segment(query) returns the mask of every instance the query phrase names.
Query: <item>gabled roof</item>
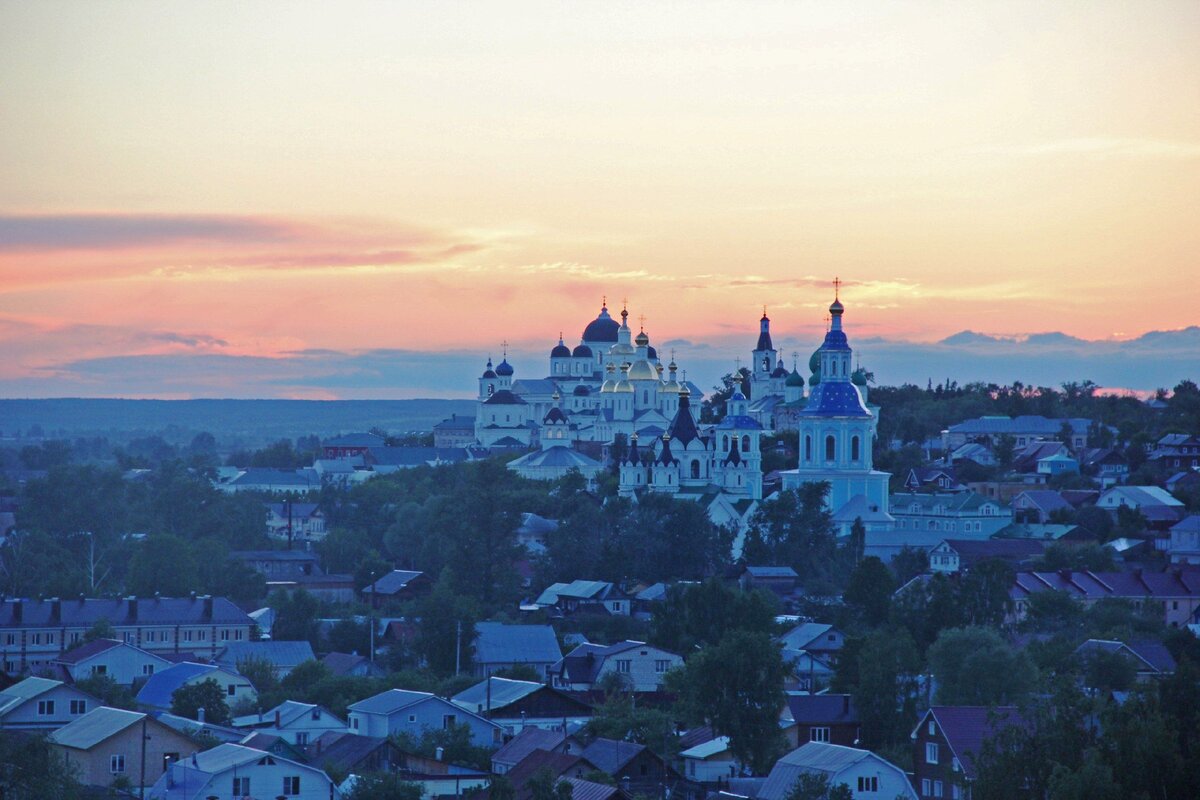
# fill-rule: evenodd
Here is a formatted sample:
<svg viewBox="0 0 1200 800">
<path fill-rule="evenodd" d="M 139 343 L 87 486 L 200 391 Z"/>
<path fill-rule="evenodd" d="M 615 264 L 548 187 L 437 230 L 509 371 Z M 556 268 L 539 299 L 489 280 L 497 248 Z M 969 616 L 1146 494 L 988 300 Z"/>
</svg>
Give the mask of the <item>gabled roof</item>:
<svg viewBox="0 0 1200 800">
<path fill-rule="evenodd" d="M 154 673 L 141 688 L 136 697 L 138 704 L 159 708 L 169 708 L 175 691 L 195 678 L 220 671 L 230 671 L 213 664 L 202 664 L 190 662 L 183 662 Z"/>
<path fill-rule="evenodd" d="M 966 777 L 972 780 L 975 776 L 975 758 L 980 753 L 983 743 L 1005 727 L 1014 726 L 1023 726 L 1025 722 L 1016 707 L 953 706 L 932 706 L 920 720 L 912 735 L 913 739 L 931 717 L 949 745 L 954 756 L 958 758 Z"/>
<path fill-rule="evenodd" d="M 488 705 L 494 711 L 516 702 L 533 693 L 547 687 L 543 683 L 502 678 L 491 676 L 485 680 L 464 690 L 451 698 L 451 702 L 473 712 L 479 712 L 481 708 L 486 711 Z"/>
<path fill-rule="evenodd" d="M 581 756 L 602 771 L 617 778 L 621 769 L 645 750 L 647 746 L 636 743 L 603 738 L 596 738 L 582 751 Z"/>
<path fill-rule="evenodd" d="M 829 632 L 837 632 L 831 624 L 809 622 L 800 624 L 781 636 L 780 640 L 786 649 L 802 650 L 818 639 L 823 639 Z"/>
<path fill-rule="evenodd" d="M 778 760 L 758 792 L 759 800 L 781 800 L 786 797 L 801 773 L 821 774 L 831 778 L 846 769 L 868 759 L 891 765 L 870 751 L 819 742 L 809 742 Z M 904 774 L 893 766 L 899 775 Z"/>
<path fill-rule="evenodd" d="M 58 656 L 54 661 L 64 664 L 76 664 L 89 658 L 119 647 L 125 646 L 134 647 L 121 641 L 110 639 L 97 639 L 65 652 Z"/>
<path fill-rule="evenodd" d="M 131 624 L 136 608 L 136 620 L 143 625 L 177 624 L 221 624 L 250 625 L 253 621 L 227 598 L 198 596 L 187 598 L 91 598 L 63 600 L 6 600 L 0 603 L 0 628 L 51 628 L 63 626 L 89 626 L 104 619 L 115 626 Z M 21 603 L 21 616 L 19 622 L 14 616 L 15 603 Z M 208 610 L 211 606 L 211 618 Z"/>
<path fill-rule="evenodd" d="M 679 753 L 679 757 L 687 759 L 705 760 L 711 757 L 725 753 L 729 750 L 729 738 L 726 736 L 721 736 L 699 744 L 685 750 Z"/>
<path fill-rule="evenodd" d="M 1170 531 L 1179 533 L 1192 532 L 1200 532 L 1200 514 L 1194 514 L 1185 518 L 1171 527 Z"/>
<path fill-rule="evenodd" d="M 241 716 L 232 720 L 232 726 L 237 727 L 252 727 L 259 726 L 285 728 L 296 721 L 309 716 L 315 709 L 337 719 L 332 713 L 318 705 L 287 700 L 274 708 L 261 714 L 253 714 Z M 278 717 L 278 726 L 274 723 Z"/>
<path fill-rule="evenodd" d="M 1046 513 L 1050 513 L 1059 510 L 1073 510 L 1073 506 L 1063 498 L 1059 492 L 1052 490 L 1026 490 L 1013 499 L 1014 507 L 1019 498 L 1024 498 L 1034 507 Z"/>
<path fill-rule="evenodd" d="M 1101 496 L 1099 502 L 1103 503 L 1107 498 L 1114 496 L 1120 499 L 1124 499 L 1128 505 L 1141 508 L 1144 512 L 1146 506 L 1165 506 L 1175 508 L 1183 507 L 1183 503 L 1161 488 L 1156 486 L 1117 486 L 1111 488 Z"/>
<path fill-rule="evenodd" d="M 0 693 L 0 717 L 27 701 L 37 697 L 58 687 L 64 685 L 63 681 L 37 677 L 30 677 L 10 686 Z"/>
<path fill-rule="evenodd" d="M 430 700 L 441 700 L 433 693 L 396 689 L 390 689 L 347 706 L 348 711 L 364 713 L 389 714 L 412 705 Z"/>
<path fill-rule="evenodd" d="M 539 750 L 549 752 L 554 752 L 566 741 L 566 735 L 560 731 L 554 731 L 533 727 L 526 727 L 512 739 L 504 745 L 492 755 L 492 760 L 502 764 L 514 765 L 520 763 L 533 752 Z"/>
<path fill-rule="evenodd" d="M 562 656 L 553 628 L 548 625 L 512 625 L 495 622 L 476 623 L 475 662 L 482 664 L 534 663 L 552 663 L 558 661 Z"/>
<path fill-rule="evenodd" d="M 258 642 L 234 642 L 229 644 L 220 651 L 216 659 L 217 663 L 235 666 L 243 660 L 254 658 L 264 659 L 277 667 L 293 667 L 308 660 L 315 660 L 315 655 L 309 642 L 305 641 L 260 641 Z"/>
<path fill-rule="evenodd" d="M 403 590 L 414 580 L 425 574 L 421 571 L 393 570 L 378 579 L 372 584 L 365 588 L 364 592 L 376 593 L 390 595 Z"/>
<path fill-rule="evenodd" d="M 48 735 L 48 740 L 62 746 L 82 750 L 88 750 L 145 718 L 147 714 L 103 706 L 95 708 Z"/>
<path fill-rule="evenodd" d="M 321 658 L 321 663 L 325 665 L 334 676 L 347 676 L 355 669 L 364 663 L 370 663 L 366 656 L 336 652 L 330 652 Z"/>
<path fill-rule="evenodd" d="M 857 724 L 859 720 L 857 709 L 850 695 L 841 694 L 803 695 L 788 694 L 787 704 L 794 720 L 801 724 Z"/>
<path fill-rule="evenodd" d="M 386 442 L 385 437 L 369 432 L 354 433 L 345 434 L 333 437 L 324 441 L 323 445 L 327 447 L 331 446 L 336 447 L 364 447 L 381 446 Z"/>
<path fill-rule="evenodd" d="M 549 467 L 587 469 L 593 469 L 603 467 L 602 463 L 564 444 L 550 447 L 529 453 L 509 463 L 509 467 L 513 469 L 524 467 Z"/>
<path fill-rule="evenodd" d="M 325 770 L 333 769 L 345 773 L 350 772 L 364 760 L 381 747 L 393 746 L 387 738 L 365 736 L 343 731 L 329 731 L 318 737 L 319 749 L 310 746 L 306 758 L 312 765 Z"/>
<path fill-rule="evenodd" d="M 1129 643 L 1111 640 L 1089 639 L 1076 648 L 1075 654 L 1088 654 L 1096 652 L 1120 653 L 1133 660 L 1138 666 L 1138 672 L 1173 673 L 1177 665 L 1167 648 L 1160 642 L 1149 641 Z"/>
</svg>

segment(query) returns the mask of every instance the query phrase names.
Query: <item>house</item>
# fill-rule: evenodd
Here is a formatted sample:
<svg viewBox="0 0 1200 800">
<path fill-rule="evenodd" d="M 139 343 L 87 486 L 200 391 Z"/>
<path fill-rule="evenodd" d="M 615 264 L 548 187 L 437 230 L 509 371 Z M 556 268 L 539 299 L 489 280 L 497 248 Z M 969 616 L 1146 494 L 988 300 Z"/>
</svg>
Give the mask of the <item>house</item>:
<svg viewBox="0 0 1200 800">
<path fill-rule="evenodd" d="M 502 742 L 503 728 L 494 722 L 430 693 L 395 689 L 391 689 L 352 704 L 348 707 L 349 731 L 363 735 L 379 737 L 402 733 L 419 738 L 424 731 L 447 729 L 454 725 L 468 726 L 472 743 L 482 747 L 492 747 Z"/>
<path fill-rule="evenodd" d="M 590 705 L 559 690 L 542 683 L 501 678 L 492 676 L 452 697 L 450 702 L 502 725 L 508 734 L 515 734 L 527 727 L 561 729 L 564 724 L 584 724 L 590 720 L 593 712 Z"/>
<path fill-rule="evenodd" d="M 860 723 L 857 709 L 850 694 L 803 694 L 789 693 L 787 699 L 787 710 L 796 724 L 796 747 L 811 741 L 852 747 L 858 743 L 860 735 Z"/>
<path fill-rule="evenodd" d="M 1024 617 L 1031 596 L 1041 591 L 1062 591 L 1088 606 L 1103 598 L 1125 599 L 1138 606 L 1161 609 L 1165 623 L 1172 626 L 1187 625 L 1200 607 L 1200 573 L 1174 567 L 1165 572 L 1149 572 L 1139 568 L 1129 572 L 1100 572 L 1061 570 L 1057 572 L 1017 572 L 1009 594 L 1014 606 L 1010 621 L 1018 621 Z"/>
<path fill-rule="evenodd" d="M 1106 448 L 1086 448 L 1079 452 L 1079 458 L 1080 468 L 1083 473 L 1094 478 L 1100 483 L 1101 487 L 1106 489 L 1118 484 L 1123 483 L 1127 480 L 1129 473 L 1128 459 L 1118 449 L 1108 447 Z"/>
<path fill-rule="evenodd" d="M 378 608 L 382 602 L 411 600 L 428 594 L 432 587 L 432 581 L 422 571 L 392 570 L 362 589 L 362 595 L 370 601 L 373 608 Z"/>
<path fill-rule="evenodd" d="M 1093 542 L 1097 540 L 1094 533 L 1080 526 L 1072 524 L 1035 524 L 1015 523 L 1003 528 L 994 535 L 991 539 L 1025 539 L 1044 540 L 1048 542 L 1058 541 L 1069 542 Z"/>
<path fill-rule="evenodd" d="M 327 731 L 345 731 L 347 727 L 346 722 L 319 705 L 297 702 L 288 700 L 269 711 L 237 717 L 232 720 L 232 726 L 236 728 L 271 734 L 280 737 L 290 744 L 304 747 Z"/>
<path fill-rule="evenodd" d="M 304 753 L 306 748 L 291 743 L 281 736 L 260 731 L 256 731 L 249 734 L 244 734 L 235 743 L 278 756 L 307 763 Z"/>
<path fill-rule="evenodd" d="M 965 535 L 960 538 L 988 538 L 1014 520 L 1011 507 L 1003 505 L 998 501 L 984 497 L 974 492 L 940 493 L 896 493 L 891 495 L 889 509 L 896 522 L 896 531 L 902 534 L 906 531 L 931 531 Z"/>
<path fill-rule="evenodd" d="M 845 643 L 845 635 L 829 623 L 806 622 L 795 627 L 779 638 L 785 651 L 802 651 L 810 653 L 835 664 Z"/>
<path fill-rule="evenodd" d="M 994 452 L 985 445 L 974 442 L 969 442 L 958 447 L 947 456 L 947 462 L 953 466 L 962 462 L 969 462 L 986 467 L 995 466 L 997 462 Z"/>
<path fill-rule="evenodd" d="M 400 750 L 395 768 L 404 781 L 420 785 L 423 798 L 438 798 L 459 797 L 472 794 L 475 790 L 485 789 L 490 784 L 491 776 L 474 768 L 453 763 Z M 348 781 L 354 780 L 353 774 Z"/>
<path fill-rule="evenodd" d="M 791 567 L 763 566 L 746 565 L 738 575 L 738 583 L 744 590 L 762 589 L 771 591 L 781 595 L 790 595 L 795 591 L 800 577 Z"/>
<path fill-rule="evenodd" d="M 986 416 L 970 420 L 951 426 L 942 433 L 943 450 L 950 452 L 968 442 L 977 442 L 993 446 L 1003 437 L 1011 438 L 1017 447 L 1025 447 L 1028 443 L 1041 439 L 1055 439 L 1064 430 L 1064 423 L 1071 431 L 1070 447 L 1077 450 L 1086 446 L 1091 421 L 1083 418 L 1053 419 L 1038 415 L 1024 415 L 1013 418 L 1006 416 Z"/>
<path fill-rule="evenodd" d="M 232 551 L 229 557 L 242 562 L 262 575 L 268 581 L 287 581 L 309 576 L 322 574 L 317 554 L 311 551 L 293 550 L 252 550 L 248 551 Z"/>
<path fill-rule="evenodd" d="M 952 492 L 967 491 L 967 487 L 958 481 L 952 468 L 930 466 L 911 468 L 903 484 L 906 489 L 913 492 L 922 491 L 931 491 Z M 978 445 L 967 445 L 967 447 L 981 447 Z"/>
<path fill-rule="evenodd" d="M 205 721 L 195 720 L 165 712 L 150 712 L 151 716 L 163 724 L 189 737 L 207 736 L 218 742 L 238 742 L 245 738 L 246 732 L 222 725 L 218 725 Z"/>
<path fill-rule="evenodd" d="M 685 778 L 691 782 L 704 784 L 721 782 L 737 775 L 738 765 L 731 752 L 728 738 L 723 735 L 681 751 L 678 757 L 682 760 Z"/>
<path fill-rule="evenodd" d="M 1170 540 L 1167 550 L 1169 559 L 1172 564 L 1200 564 L 1200 515 L 1193 514 L 1172 526 L 1170 530 Z"/>
<path fill-rule="evenodd" d="M 370 772 L 389 772 L 398 769 L 404 760 L 402 752 L 396 744 L 386 737 L 371 737 L 358 735 L 344 731 L 326 731 L 309 744 L 306 755 L 307 762 L 327 772 L 342 775 Z"/>
<path fill-rule="evenodd" d="M 0 728 L 24 730 L 52 730 L 66 725 L 102 704 L 99 700 L 73 686 L 60 681 L 32 676 L 6 688 L 0 694 Z"/>
<path fill-rule="evenodd" d="M 338 435 L 322 442 L 322 455 L 324 459 L 341 459 L 365 456 L 369 449 L 375 447 L 382 447 L 386 445 L 386 437 L 369 432 Z"/>
<path fill-rule="evenodd" d="M 351 603 L 357 599 L 357 583 L 353 575 L 344 573 L 322 574 L 318 573 L 289 579 L 266 581 L 266 587 L 269 594 L 279 590 L 289 594 L 298 590 L 302 590 L 318 599 L 336 603 Z"/>
<path fill-rule="evenodd" d="M 250 467 L 239 471 L 237 475 L 226 482 L 218 482 L 215 487 L 227 493 L 251 492 L 262 493 L 307 495 L 308 492 L 322 489 L 322 478 L 313 468 L 285 469 Z"/>
<path fill-rule="evenodd" d="M 62 756 L 69 767 L 75 770 L 81 783 L 87 786 L 107 787 L 123 777 L 136 787 L 147 786 L 159 779 L 171 764 L 190 757 L 200 748 L 191 738 L 144 713 L 99 706 L 49 734 L 46 739 L 52 750 Z"/>
<path fill-rule="evenodd" d="M 289 800 L 340 800 L 340 792 L 327 775 L 318 768 L 238 744 L 226 743 L 172 763 L 146 794 L 146 800 L 199 800 L 210 797 L 285 797 Z"/>
<path fill-rule="evenodd" d="M 491 756 L 491 771 L 495 774 L 506 774 L 532 753 L 539 750 L 554 753 L 566 753 L 572 748 L 567 736 L 562 730 L 552 730 L 535 727 L 527 727 L 522 729 Z"/>
<path fill-rule="evenodd" d="M 363 459 L 370 470 L 369 474 L 389 474 L 404 469 L 409 469 L 424 466 L 435 466 L 473 460 L 477 457 L 473 448 L 444 448 L 420 446 L 386 446 L 370 448 Z"/>
<path fill-rule="evenodd" d="M 1078 646 L 1073 653 L 1076 657 L 1085 662 L 1099 654 L 1115 654 L 1128 660 L 1134 667 L 1139 680 L 1146 680 L 1168 676 L 1175 672 L 1176 663 L 1170 652 L 1161 642 L 1149 641 L 1125 643 L 1121 641 L 1090 639 Z"/>
<path fill-rule="evenodd" d="M 281 503 L 264 503 L 267 513 L 266 530 L 268 537 L 278 541 L 289 542 L 315 542 L 323 540 L 326 535 L 326 521 L 324 513 L 318 503 L 300 502 L 293 502 L 289 500 Z"/>
<path fill-rule="evenodd" d="M 537 606 L 548 609 L 552 608 L 563 616 L 584 612 L 595 612 L 626 616 L 631 613 L 632 599 L 612 583 L 601 581 L 577 580 L 570 583 L 555 583 L 545 589 L 535 602 Z"/>
<path fill-rule="evenodd" d="M 1200 469 L 1200 437 L 1183 434 L 1168 434 L 1161 437 L 1147 457 L 1147 462 L 1157 467 L 1162 474 L 1170 474 L 1184 470 Z"/>
<path fill-rule="evenodd" d="M 549 672 L 552 686 L 570 691 L 590 691 L 608 674 L 627 676 L 632 692 L 652 692 L 661 690 L 667 672 L 683 665 L 683 659 L 678 655 L 642 642 L 628 640 L 607 646 L 588 643 L 578 646 L 554 665 Z"/>
<path fill-rule="evenodd" d="M 54 660 L 53 664 L 62 667 L 75 683 L 96 675 L 106 675 L 120 685 L 131 686 L 137 681 L 145 680 L 157 672 L 173 666 L 173 662 L 124 642 L 110 639 L 97 639 L 65 652 Z"/>
<path fill-rule="evenodd" d="M 921 798 L 951 798 L 957 800 L 969 797 L 969 785 L 976 778 L 975 761 L 986 741 L 1008 726 L 1022 726 L 1024 723 L 1016 707 L 948 706 L 932 706 L 923 715 L 912 733 L 914 773 L 913 783 Z"/>
<path fill-rule="evenodd" d="M 101 599 L 95 598 L 31 600 L 17 598 L 0 602 L 0 658 L 4 671 L 13 674 L 47 667 L 69 646 L 82 643 L 84 635 L 99 621 L 107 621 L 115 631 L 115 638 L 157 655 L 176 654 L 186 650 L 210 658 L 225 642 L 248 641 L 254 622 L 232 602 L 223 597 L 193 596 L 189 598 L 136 598 Z"/>
<path fill-rule="evenodd" d="M 562 439 L 542 438 L 541 449 L 534 450 L 507 463 L 507 468 L 526 479 L 548 481 L 559 480 L 573 471 L 577 471 L 586 479 L 588 487 L 594 487 L 597 476 L 605 471 L 604 463 L 576 449 Z M 565 435 L 566 431 L 557 431 L 558 425 L 547 425 L 545 432 L 550 435 L 560 434 Z M 563 413 L 557 409 L 553 409 L 547 417 L 548 422 L 557 410 L 559 417 Z"/>
<path fill-rule="evenodd" d="M 475 441 L 475 427 L 476 421 L 474 416 L 452 414 L 451 418 L 445 419 L 433 426 L 434 446 L 438 448 L 464 448 L 472 446 Z"/>
<path fill-rule="evenodd" d="M 381 677 L 385 675 L 386 671 L 367 658 L 356 653 L 349 654 L 336 652 L 330 652 L 321 658 L 321 663 L 327 667 L 332 675 L 339 677 Z"/>
<path fill-rule="evenodd" d="M 1184 504 L 1160 487 L 1154 486 L 1115 486 L 1101 494 L 1096 505 L 1113 513 L 1122 507 L 1138 510 L 1153 524 L 1157 520 L 1169 520 L 1171 525 L 1183 518 Z"/>
<path fill-rule="evenodd" d="M 831 786 L 846 785 L 855 799 L 902 798 L 917 799 L 904 771 L 870 751 L 832 744 L 810 741 L 780 759 L 775 764 L 757 794 L 757 800 L 785 800 L 802 773 L 827 777 Z"/>
<path fill-rule="evenodd" d="M 247 678 L 232 669 L 214 664 L 202 664 L 191 662 L 183 662 L 155 672 L 137 692 L 136 701 L 142 708 L 165 711 L 171 709 L 174 693 L 185 686 L 196 685 L 212 679 L 222 688 L 227 705 L 234 707 L 244 702 L 253 702 L 257 700 L 257 691 Z"/>
<path fill-rule="evenodd" d="M 505 773 L 514 788 L 515 800 L 532 800 L 533 794 L 532 778 L 540 773 L 548 772 L 556 782 L 560 780 L 582 780 L 584 776 L 599 768 L 578 754 L 571 754 L 541 750 L 534 750 Z"/>
<path fill-rule="evenodd" d="M 1027 490 L 1014 497 L 1011 503 L 1015 522 L 1045 524 L 1051 522 L 1051 518 L 1056 512 L 1060 514 L 1069 514 L 1074 512 L 1075 508 L 1071 503 L 1064 499 L 1059 492 L 1052 490 Z"/>
<path fill-rule="evenodd" d="M 513 625 L 495 622 L 476 623 L 476 637 L 474 643 L 473 670 L 476 677 L 485 677 L 497 671 L 518 666 L 528 666 L 544 679 L 549 675 L 549 669 L 563 657 L 553 628 L 548 625 Z"/>
<path fill-rule="evenodd" d="M 929 567 L 932 572 L 953 573 L 969 570 L 981 561 L 990 560 L 1000 560 L 1016 567 L 1027 567 L 1045 552 L 1045 541 L 1021 538 L 1007 539 L 994 538 L 987 540 L 945 540 L 931 551 L 929 557 Z"/>
<path fill-rule="evenodd" d="M 214 659 L 217 664 L 228 668 L 237 669 L 240 663 L 249 660 L 264 660 L 270 664 L 276 677 L 281 679 L 287 675 L 297 666 L 306 661 L 315 660 L 315 655 L 309 642 L 305 641 L 259 641 L 232 643 L 221 650 Z"/>
<path fill-rule="evenodd" d="M 1194 492 L 1200 489 L 1200 471 L 1192 470 L 1175 473 L 1166 479 L 1164 483 L 1164 488 L 1169 492 L 1173 494 Z"/>
<path fill-rule="evenodd" d="M 631 794 L 654 793 L 680 779 L 679 774 L 648 747 L 637 743 L 600 737 L 595 739 L 584 748 L 580 756 L 601 771 L 608 774 L 623 786 L 628 786 Z"/>
<path fill-rule="evenodd" d="M 1043 461 L 1063 456 L 1070 458 L 1070 451 L 1068 446 L 1058 441 L 1046 441 L 1042 440 L 1031 442 L 1014 453 L 1012 461 L 1012 471 L 1016 473 L 1025 473 L 1027 482 L 1031 482 L 1028 476 L 1032 474 L 1040 476 L 1034 482 L 1044 483 L 1049 476 L 1049 472 L 1044 472 L 1038 467 Z M 1072 459 L 1077 472 L 1078 464 Z"/>
</svg>

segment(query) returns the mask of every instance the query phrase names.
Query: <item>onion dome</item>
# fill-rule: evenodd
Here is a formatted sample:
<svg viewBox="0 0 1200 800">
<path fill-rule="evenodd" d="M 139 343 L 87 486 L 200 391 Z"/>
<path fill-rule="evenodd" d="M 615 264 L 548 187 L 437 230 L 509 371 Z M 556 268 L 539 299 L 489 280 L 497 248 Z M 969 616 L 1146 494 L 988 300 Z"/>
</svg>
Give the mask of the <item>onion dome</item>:
<svg viewBox="0 0 1200 800">
<path fill-rule="evenodd" d="M 605 304 L 596 319 L 589 323 L 583 331 L 582 340 L 586 342 L 613 343 L 617 342 L 617 332 L 620 326 L 609 314 Z"/>
<path fill-rule="evenodd" d="M 803 416 L 868 418 L 872 415 L 864 406 L 858 388 L 848 382 L 835 381 L 822 383 L 814 389 L 805 408 L 799 413 Z"/>
<path fill-rule="evenodd" d="M 588 386 L 582 383 L 574 387 L 572 394 L 577 397 L 585 397 L 590 395 L 590 390 Z"/>
<path fill-rule="evenodd" d="M 766 314 L 764 306 L 764 312 L 760 322 L 760 334 L 756 348 L 757 351 L 768 351 L 774 349 L 769 329 L 770 321 Z"/>
<path fill-rule="evenodd" d="M 867 387 L 867 380 L 866 371 L 859 367 L 852 372 L 851 381 L 854 385 L 861 387 Z"/>
<path fill-rule="evenodd" d="M 614 386 L 613 391 L 619 393 L 631 393 L 634 391 L 632 385 L 628 379 L 630 365 L 626 363 L 621 366 L 622 377 Z"/>
<path fill-rule="evenodd" d="M 627 376 L 629 380 L 650 380 L 657 381 L 659 377 L 657 372 L 652 364 L 646 360 L 639 360 L 632 365 Z"/>
<path fill-rule="evenodd" d="M 565 346 L 561 332 L 560 333 L 560 337 L 557 345 L 552 350 L 550 354 L 552 358 L 567 357 L 571 357 L 571 352 L 569 348 Z"/>
<path fill-rule="evenodd" d="M 482 375 L 482 378 L 487 379 L 493 379 L 497 377 L 497 375 L 493 368 L 493 365 L 490 356 L 487 362 L 485 371 Z"/>
<path fill-rule="evenodd" d="M 745 396 L 739 388 L 735 388 L 732 394 L 729 399 L 731 401 L 741 402 L 746 400 Z"/>
<path fill-rule="evenodd" d="M 609 393 L 613 392 L 616 384 L 614 377 L 615 368 L 611 361 L 606 368 L 606 378 L 600 389 L 600 393 Z"/>
<path fill-rule="evenodd" d="M 568 420 L 564 411 L 557 406 L 553 406 L 543 418 L 543 424 L 568 424 Z"/>
<path fill-rule="evenodd" d="M 841 318 L 845 309 L 836 298 L 829 308 L 831 320 L 831 326 L 825 337 L 822 349 L 831 350 L 849 350 L 848 340 L 841 326 Z"/>
<path fill-rule="evenodd" d="M 819 348 L 813 352 L 808 363 L 810 373 L 819 373 L 820 369 L 820 348 Z"/>
<path fill-rule="evenodd" d="M 781 358 L 777 360 L 777 364 L 771 375 L 772 378 L 782 378 L 787 376 L 788 372 Z"/>
<path fill-rule="evenodd" d="M 506 358 L 495 368 L 496 375 L 504 377 L 512 376 L 514 371 L 512 366 L 508 364 Z"/>
<path fill-rule="evenodd" d="M 808 383 L 810 387 L 814 387 L 819 385 L 821 381 L 820 375 L 820 371 L 818 370 L 813 372 L 809 379 Z"/>
<path fill-rule="evenodd" d="M 648 346 L 647 353 L 648 359 L 653 360 L 658 360 L 658 355 L 656 349 L 652 346 Z"/>
<path fill-rule="evenodd" d="M 591 348 L 581 343 L 580 345 L 576 346 L 572 352 L 572 356 L 576 358 L 593 358 L 593 353 Z"/>
<path fill-rule="evenodd" d="M 804 378 L 794 369 L 788 376 L 785 383 L 786 387 L 802 387 L 806 384 Z"/>
<path fill-rule="evenodd" d="M 641 330 L 635 338 L 635 344 L 640 347 L 649 345 L 649 338 L 645 331 Z"/>
</svg>

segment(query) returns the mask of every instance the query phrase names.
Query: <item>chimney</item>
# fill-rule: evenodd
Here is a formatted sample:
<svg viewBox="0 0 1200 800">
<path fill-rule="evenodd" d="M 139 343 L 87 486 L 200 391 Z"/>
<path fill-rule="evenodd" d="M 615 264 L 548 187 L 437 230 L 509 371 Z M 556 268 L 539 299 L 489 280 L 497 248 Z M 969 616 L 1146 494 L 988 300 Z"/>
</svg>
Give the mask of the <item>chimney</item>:
<svg viewBox="0 0 1200 800">
<path fill-rule="evenodd" d="M 138 603 L 136 595 L 131 595 L 126 598 L 128 605 L 128 619 L 133 622 L 138 621 Z"/>
<path fill-rule="evenodd" d="M 277 710 L 276 708 L 274 716 L 274 727 L 278 729 L 281 725 L 281 714 L 278 708 Z"/>
<path fill-rule="evenodd" d="M 23 601 L 19 598 L 14 598 L 13 603 L 13 621 L 18 624 L 22 622 L 23 616 Z"/>
<path fill-rule="evenodd" d="M 61 622 L 61 600 L 57 597 L 49 598 L 50 608 L 50 623 L 56 624 Z"/>
<path fill-rule="evenodd" d="M 435 757 L 437 761 L 442 761 L 444 756 L 444 748 L 440 746 L 435 748 Z"/>
<path fill-rule="evenodd" d="M 210 595 L 205 595 L 203 598 L 204 603 L 203 608 L 203 619 L 211 621 L 213 617 L 213 597 Z"/>
<path fill-rule="evenodd" d="M 206 715 L 206 710 L 204 706 L 200 705 L 197 709 L 197 722 L 204 724 Z"/>
</svg>

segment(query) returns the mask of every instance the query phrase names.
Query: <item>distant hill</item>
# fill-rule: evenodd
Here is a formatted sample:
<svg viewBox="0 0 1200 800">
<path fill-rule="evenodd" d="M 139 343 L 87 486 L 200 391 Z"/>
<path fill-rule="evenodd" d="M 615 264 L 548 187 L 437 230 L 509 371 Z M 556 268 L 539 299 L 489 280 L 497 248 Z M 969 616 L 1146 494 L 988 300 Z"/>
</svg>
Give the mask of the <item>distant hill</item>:
<svg viewBox="0 0 1200 800">
<path fill-rule="evenodd" d="M 0 399 L 0 435 L 10 437 L 18 431 L 25 435 L 36 424 L 49 436 L 106 435 L 110 436 L 164 434 L 168 439 L 183 440 L 196 432 L 207 431 L 220 439 L 243 439 L 250 443 L 315 434 L 323 436 L 378 427 L 394 434 L 430 431 L 436 423 L 454 414 L 474 416 L 475 401 L 435 399 L 310 401 L 306 400 L 229 400 L 223 399 L 153 400 L 56 398 L 52 399 Z"/>
</svg>

